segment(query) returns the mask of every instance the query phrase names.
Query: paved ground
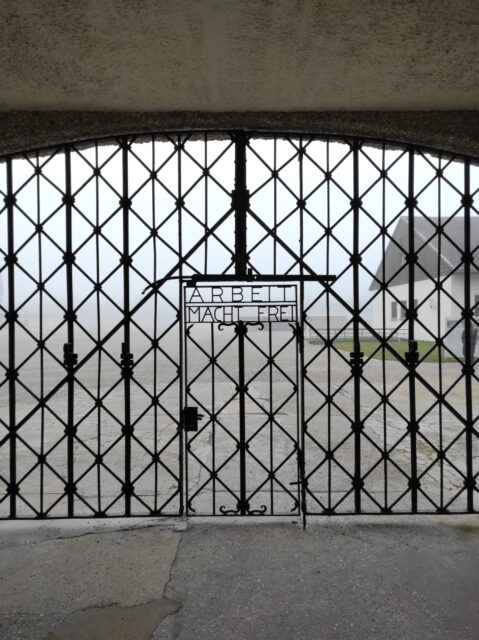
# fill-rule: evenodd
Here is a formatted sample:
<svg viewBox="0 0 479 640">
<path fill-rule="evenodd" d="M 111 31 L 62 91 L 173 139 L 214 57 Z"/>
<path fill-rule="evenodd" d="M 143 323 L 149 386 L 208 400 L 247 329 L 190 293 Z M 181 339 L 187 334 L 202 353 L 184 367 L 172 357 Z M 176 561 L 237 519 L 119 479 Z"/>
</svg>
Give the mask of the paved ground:
<svg viewBox="0 0 479 640">
<path fill-rule="evenodd" d="M 273 330 L 271 346 L 267 330 L 250 332 L 244 353 L 248 388 L 245 410 L 249 450 L 246 456 L 247 493 L 252 510 L 266 508 L 268 513 L 289 513 L 297 507 L 298 478 L 296 448 L 298 438 L 298 405 L 293 386 L 297 364 L 295 345 L 289 332 Z M 235 509 L 240 486 L 239 423 L 239 400 L 235 389 L 238 372 L 238 349 L 235 341 L 220 354 L 214 370 L 207 363 L 212 344 L 208 326 L 195 327 L 192 336 L 206 353 L 192 342 L 188 346 L 188 382 L 192 384 L 188 404 L 199 404 L 205 416 L 201 433 L 189 435 L 186 482 L 192 507 L 202 514 Z M 347 354 L 317 355 L 322 347 L 305 342 L 305 418 L 308 429 L 305 442 L 309 510 L 322 512 L 323 505 L 344 514 L 353 509 L 352 479 L 355 456 L 351 419 L 354 415 L 354 389 Z M 179 441 L 177 426 L 180 387 L 177 378 L 178 336 L 174 333 L 161 343 L 173 361 L 158 353 L 156 373 L 153 355 L 137 363 L 134 377 L 148 393 L 132 382 L 131 409 L 136 431 L 131 450 L 132 477 L 136 488 L 131 510 L 138 516 L 166 505 L 166 513 L 178 513 Z M 125 472 L 125 441 L 121 433 L 124 403 L 124 390 L 118 365 L 103 354 L 99 381 L 95 358 L 77 376 L 93 395 L 92 399 L 78 383 L 75 387 L 75 419 L 78 424 L 78 438 L 74 444 L 74 464 L 79 498 L 75 500 L 75 514 L 91 515 L 94 510 L 106 510 L 109 515 L 122 515 L 124 508 L 121 483 Z M 365 365 L 361 389 L 361 415 L 365 422 L 361 440 L 361 469 L 365 477 L 362 510 L 377 512 L 380 506 L 392 506 L 400 512 L 412 509 L 408 480 L 411 466 L 411 445 L 407 427 L 409 416 L 409 386 L 403 365 L 390 361 L 372 360 Z M 17 515 L 32 517 L 34 508 L 59 516 L 66 513 L 67 442 L 62 421 L 67 417 L 67 394 L 64 386 L 48 404 L 46 411 L 39 411 L 18 431 L 17 470 L 21 495 L 17 505 Z M 425 386 L 416 382 L 416 404 L 420 425 L 417 446 L 417 465 L 421 483 L 419 509 L 435 512 L 437 504 L 451 502 L 451 512 L 466 509 L 464 482 L 466 442 L 462 424 L 447 407 L 439 407 Z M 437 363 L 423 363 L 418 370 L 424 380 L 446 396 L 447 404 L 461 415 L 465 416 L 465 387 L 458 363 L 443 364 L 441 375 Z M 23 367 L 17 392 L 18 420 L 37 404 L 28 389 L 40 396 L 39 354 Z M 62 365 L 45 358 L 45 392 L 65 375 Z M 231 326 L 222 331 L 215 329 L 214 346 L 216 356 L 233 337 Z M 151 346 L 149 341 L 135 333 L 134 353 L 140 354 Z M 0 516 L 8 516 L 9 500 L 1 500 L 7 485 L 0 483 Z M 8 412 L 7 384 L 0 388 L 0 411 Z M 0 448 L 0 468 L 9 469 L 8 445 Z M 267 359 L 270 349 L 276 354 L 271 388 Z M 479 442 L 475 438 L 473 454 L 474 474 L 479 470 Z M 121 338 L 117 336 L 107 348 L 118 356 Z M 92 345 L 85 339 L 76 345 L 81 357 Z M 148 394 L 161 394 L 161 406 L 154 407 Z M 18 358 L 27 356 L 29 344 L 20 342 Z M 95 394 L 104 395 L 111 387 L 100 408 L 95 408 Z M 439 460 L 436 449 L 448 449 L 445 460 Z M 473 398 L 479 398 L 479 382 L 474 381 Z M 43 452 L 53 471 L 37 457 Z M 387 403 L 381 403 L 380 394 L 389 394 Z M 61 354 L 61 335 L 55 349 Z M 335 453 L 329 460 L 324 456 L 329 450 Z M 399 353 L 407 346 L 396 342 Z M 44 490 L 43 503 L 39 495 L 40 485 Z M 387 449 L 389 458 L 381 459 Z"/>
<path fill-rule="evenodd" d="M 0 639 L 5 640 L 240 640 L 348 640 L 395 639 L 408 640 L 476 640 L 479 623 L 479 517 L 434 518 L 336 520 L 315 521 L 304 531 L 291 522 L 233 523 L 227 524 L 150 521 L 62 523 L 2 523 L 0 530 Z"/>
</svg>

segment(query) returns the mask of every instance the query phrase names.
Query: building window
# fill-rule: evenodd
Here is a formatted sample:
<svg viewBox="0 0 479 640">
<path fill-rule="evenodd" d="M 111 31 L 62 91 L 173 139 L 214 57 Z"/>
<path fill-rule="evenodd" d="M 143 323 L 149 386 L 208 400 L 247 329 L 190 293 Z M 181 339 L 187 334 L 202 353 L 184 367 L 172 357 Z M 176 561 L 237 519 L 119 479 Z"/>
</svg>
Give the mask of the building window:
<svg viewBox="0 0 479 640">
<path fill-rule="evenodd" d="M 474 305 L 475 303 L 474 310 L 474 316 L 479 317 L 479 295 L 475 295 L 474 298 Z"/>
<path fill-rule="evenodd" d="M 395 301 L 394 300 L 391 304 L 391 316 L 392 320 L 397 320 L 397 302 Z"/>
<path fill-rule="evenodd" d="M 402 302 L 401 300 L 401 319 L 405 319 L 406 317 L 407 305 L 407 301 L 403 300 Z"/>
</svg>

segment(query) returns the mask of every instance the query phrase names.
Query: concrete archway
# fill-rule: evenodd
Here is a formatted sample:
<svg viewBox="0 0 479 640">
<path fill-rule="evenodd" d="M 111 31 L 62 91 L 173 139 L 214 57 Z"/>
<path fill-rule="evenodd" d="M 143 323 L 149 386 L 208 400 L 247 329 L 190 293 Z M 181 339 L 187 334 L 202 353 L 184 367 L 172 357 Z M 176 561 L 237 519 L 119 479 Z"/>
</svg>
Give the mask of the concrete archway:
<svg viewBox="0 0 479 640">
<path fill-rule="evenodd" d="M 467 0 L 452 5 L 444 1 L 415 1 L 400 3 L 361 2 L 361 11 L 353 0 L 331 3 L 315 0 L 280 0 L 276 2 L 240 0 L 225 3 L 209 0 L 200 3 L 189 0 L 160 3 L 148 0 L 139 6 L 124 2 L 54 3 L 25 1 L 4 3 L 0 16 L 5 31 L 0 53 L 2 85 L 0 129 L 0 153 L 105 135 L 158 130 L 238 128 L 349 134 L 412 142 L 460 153 L 479 154 L 479 106 L 477 52 L 479 6 Z"/>
</svg>

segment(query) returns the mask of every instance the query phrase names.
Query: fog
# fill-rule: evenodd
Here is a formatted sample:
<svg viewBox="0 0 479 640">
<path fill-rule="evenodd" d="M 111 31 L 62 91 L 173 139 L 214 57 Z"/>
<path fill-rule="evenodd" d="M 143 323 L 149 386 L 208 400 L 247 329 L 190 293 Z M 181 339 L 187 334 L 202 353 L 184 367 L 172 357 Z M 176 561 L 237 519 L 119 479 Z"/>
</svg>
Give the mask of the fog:
<svg viewBox="0 0 479 640">
<path fill-rule="evenodd" d="M 128 218 L 128 251 L 133 260 L 129 271 L 131 308 L 142 302 L 144 288 L 168 274 L 176 278 L 194 273 L 233 273 L 234 213 L 230 214 L 196 250 L 191 250 L 231 207 L 230 193 L 234 187 L 234 150 L 229 140 L 188 140 L 182 152 L 177 154 L 172 141 L 134 142 L 128 155 L 128 190 L 132 205 Z M 353 284 L 348 251 L 353 251 L 353 156 L 348 145 L 337 142 L 310 141 L 301 160 L 297 154 L 298 140 L 252 140 L 247 154 L 247 182 L 251 197 L 247 236 L 250 268 L 262 274 L 296 274 L 301 272 L 296 259 L 284 248 L 304 257 L 304 261 L 315 273 L 340 275 L 333 289 L 348 304 L 352 304 Z M 96 326 L 98 315 L 105 328 L 121 321 L 123 302 L 123 211 L 120 205 L 123 189 L 122 151 L 117 144 L 74 150 L 71 155 L 72 192 L 75 197 L 72 219 L 74 304 L 79 322 L 89 330 Z M 66 211 L 62 200 L 65 190 L 65 156 L 61 153 L 13 160 L 13 187 L 17 199 L 14 214 L 14 244 L 19 263 L 15 271 L 15 299 L 22 320 L 31 327 L 37 323 L 41 308 L 44 325 L 53 325 L 61 320 L 66 302 L 66 268 L 61 257 L 66 247 Z M 366 305 L 374 293 L 368 290 L 389 240 L 380 233 L 383 226 L 391 236 L 400 216 L 405 214 L 405 200 L 408 190 L 408 154 L 401 150 L 366 147 L 359 153 L 359 191 L 363 206 L 359 216 L 359 250 L 362 254 L 359 277 L 361 305 Z M 459 209 L 464 177 L 462 163 L 415 155 L 414 187 L 419 215 L 449 217 Z M 155 304 L 160 321 L 169 322 L 176 317 L 179 295 L 177 279 L 163 285 L 155 302 L 150 298 L 135 316 L 137 321 L 152 327 Z M 319 284 L 305 286 L 305 301 L 312 315 L 326 314 L 326 295 L 314 302 L 321 293 Z M 0 215 L 0 246 L 3 255 L 7 252 L 7 216 L 5 210 Z M 0 304 L 7 309 L 7 269 L 3 265 L 0 274 Z M 329 314 L 346 314 L 345 309 L 336 299 L 328 296 Z M 268 236 L 255 216 L 277 232 L 278 242 Z M 6 165 L 0 165 L 0 190 L 6 193 Z M 298 207 L 298 200 L 304 199 L 307 207 L 302 215 Z M 442 167 L 444 180 L 436 180 L 436 168 Z M 37 282 L 44 282 L 44 293 L 37 292 Z M 191 254 L 179 269 L 179 257 Z M 184 205 L 179 214 L 176 207 L 178 197 Z M 101 283 L 102 293 L 94 291 L 95 283 Z M 332 180 L 324 180 L 324 172 L 331 173 Z M 387 179 L 380 176 L 380 170 L 387 170 Z M 278 171 L 276 180 L 271 179 L 271 171 Z M 331 236 L 325 235 L 325 228 L 332 228 Z M 366 306 L 364 315 L 370 315 L 370 307 Z"/>
</svg>

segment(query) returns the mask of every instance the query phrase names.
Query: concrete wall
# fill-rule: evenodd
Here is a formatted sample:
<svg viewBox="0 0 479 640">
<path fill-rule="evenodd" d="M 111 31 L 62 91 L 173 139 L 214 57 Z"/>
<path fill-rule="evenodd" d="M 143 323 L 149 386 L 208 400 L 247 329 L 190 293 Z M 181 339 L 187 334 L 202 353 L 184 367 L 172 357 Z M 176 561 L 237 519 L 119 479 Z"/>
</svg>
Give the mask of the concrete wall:
<svg viewBox="0 0 479 640">
<path fill-rule="evenodd" d="M 331 111 L 223 112 L 166 111 L 148 112 L 92 111 L 12 111 L 0 113 L 0 154 L 25 150 L 73 141 L 130 133 L 203 129 L 210 130 L 243 128 L 261 131 L 281 131 L 361 136 L 407 143 L 414 143 L 459 154 L 465 154 L 479 157 L 479 111 Z"/>
<path fill-rule="evenodd" d="M 188 129 L 240 128 L 363 135 L 419 144 L 479 156 L 479 67 L 476 63 L 479 32 L 479 3 L 468 0 L 405 0 L 401 2 L 301 0 L 144 0 L 140 2 L 109 0 L 80 2 L 41 0 L 10 0 L 0 4 L 2 35 L 0 42 L 0 153 L 119 133 Z"/>
</svg>

